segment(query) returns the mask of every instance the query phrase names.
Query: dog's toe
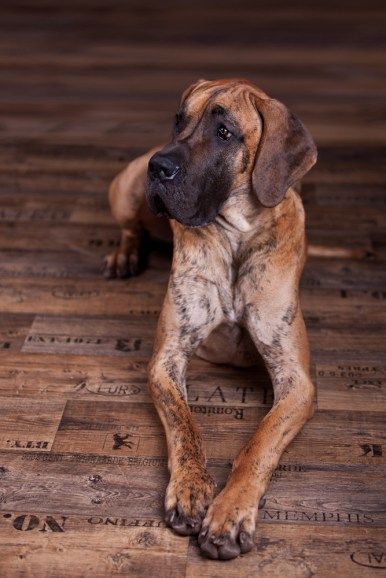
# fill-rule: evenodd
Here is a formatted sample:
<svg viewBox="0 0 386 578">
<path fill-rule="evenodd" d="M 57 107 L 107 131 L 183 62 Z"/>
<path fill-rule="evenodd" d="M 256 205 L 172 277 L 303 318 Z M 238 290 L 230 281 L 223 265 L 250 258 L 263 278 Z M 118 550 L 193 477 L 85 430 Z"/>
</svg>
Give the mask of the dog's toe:
<svg viewBox="0 0 386 578">
<path fill-rule="evenodd" d="M 219 558 L 223 560 L 227 560 L 235 558 L 241 554 L 240 546 L 232 538 L 228 537 L 225 541 L 223 545 L 218 548 Z"/>
<path fill-rule="evenodd" d="M 138 252 L 134 251 L 128 254 L 116 251 L 108 255 L 104 258 L 102 266 L 102 274 L 107 279 L 115 279 L 113 278 L 123 279 L 138 275 L 140 269 Z"/>
<path fill-rule="evenodd" d="M 178 534 L 184 536 L 195 535 L 199 533 L 201 526 L 202 520 L 204 516 L 204 512 L 200 513 L 195 517 L 191 517 L 187 515 L 179 508 L 173 508 L 166 512 L 165 516 L 165 520 L 168 526 L 169 526 Z"/>
<path fill-rule="evenodd" d="M 210 558 L 214 559 L 227 560 L 235 558 L 241 554 L 244 554 L 250 551 L 254 546 L 253 536 L 246 532 L 242 531 L 234 533 L 228 533 L 224 535 L 217 536 L 216 534 L 212 534 L 208 529 L 203 529 L 199 535 L 198 542 L 203 553 Z"/>
<path fill-rule="evenodd" d="M 246 532 L 241 531 L 239 535 L 240 550 L 242 554 L 248 552 L 254 547 L 254 543 L 253 536 Z"/>
<path fill-rule="evenodd" d="M 101 268 L 102 275 L 107 279 L 112 279 L 116 277 L 116 272 L 115 263 L 113 257 L 113 255 L 107 255 L 103 260 Z"/>
</svg>

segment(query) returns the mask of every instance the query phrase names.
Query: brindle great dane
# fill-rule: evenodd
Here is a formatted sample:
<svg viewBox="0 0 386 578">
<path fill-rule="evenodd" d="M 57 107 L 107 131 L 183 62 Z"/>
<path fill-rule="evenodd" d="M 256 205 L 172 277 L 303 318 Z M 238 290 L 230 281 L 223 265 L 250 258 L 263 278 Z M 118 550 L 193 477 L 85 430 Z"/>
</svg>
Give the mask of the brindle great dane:
<svg viewBox="0 0 386 578">
<path fill-rule="evenodd" d="M 199 534 L 200 549 L 211 558 L 231 559 L 252 549 L 259 502 L 283 451 L 314 412 L 314 388 L 309 371 L 309 346 L 299 300 L 299 281 L 305 261 L 306 249 L 303 206 L 295 187 L 316 161 L 317 153 L 312 137 L 299 119 L 281 104 L 244 79 L 200 81 L 185 90 L 176 117 L 172 140 L 160 150 L 155 149 L 131 162 L 113 181 L 109 193 L 112 212 L 122 229 L 121 242 L 116 252 L 106 258 L 105 276 L 126 276 L 137 272 L 140 227 L 156 228 L 159 235 L 161 222 L 152 215 L 163 215 L 169 218 L 174 240 L 174 255 L 169 283 L 158 325 L 153 355 L 149 367 L 149 387 L 166 434 L 169 459 L 170 479 L 165 499 L 166 521 L 179 535 Z M 258 355 L 263 358 L 274 387 L 274 404 L 251 439 L 234 460 L 232 472 L 224 489 L 213 499 L 214 482 L 207 471 L 202 436 L 193 420 L 187 404 L 185 378 L 187 364 L 194 352 L 210 361 L 241 366 L 253 363 Z"/>
</svg>

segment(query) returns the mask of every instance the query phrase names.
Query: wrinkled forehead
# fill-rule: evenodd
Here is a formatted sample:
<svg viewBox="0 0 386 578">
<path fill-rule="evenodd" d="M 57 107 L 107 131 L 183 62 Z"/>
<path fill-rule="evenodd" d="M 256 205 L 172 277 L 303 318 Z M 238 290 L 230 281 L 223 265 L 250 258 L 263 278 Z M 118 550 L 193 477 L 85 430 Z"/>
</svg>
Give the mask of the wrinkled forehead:
<svg viewBox="0 0 386 578">
<path fill-rule="evenodd" d="M 238 81 L 231 82 L 227 81 L 203 81 L 189 90 L 187 96 L 183 95 L 181 103 L 181 107 L 189 122 L 191 129 L 193 124 L 197 125 L 203 117 L 206 112 L 210 112 L 220 107 L 234 119 L 243 132 L 247 132 L 259 125 L 257 112 L 254 103 L 254 94 L 258 94 L 259 96 L 266 97 L 265 93 L 246 83 L 242 83 Z"/>
</svg>

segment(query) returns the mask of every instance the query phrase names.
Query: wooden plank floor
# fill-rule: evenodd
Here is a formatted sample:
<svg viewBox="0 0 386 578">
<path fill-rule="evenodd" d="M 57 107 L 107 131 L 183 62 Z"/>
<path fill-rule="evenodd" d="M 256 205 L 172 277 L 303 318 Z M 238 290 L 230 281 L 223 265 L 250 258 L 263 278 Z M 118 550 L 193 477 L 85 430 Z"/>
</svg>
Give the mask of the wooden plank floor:
<svg viewBox="0 0 386 578">
<path fill-rule="evenodd" d="M 1 578 L 216 577 L 369 577 L 386 575 L 385 433 L 386 387 L 386 193 L 386 82 L 384 74 L 386 14 L 381 1 L 258 2 L 152 2 L 85 0 L 6 0 L 1 3 L 0 76 L 0 574 Z M 202 558 L 195 540 L 176 536 L 164 526 L 162 507 L 167 477 L 165 440 L 146 388 L 146 365 L 151 351 L 154 329 L 168 277 L 170 255 L 155 246 L 147 271 L 130 281 L 104 281 L 99 272 L 102 256 L 116 245 L 119 235 L 107 209 L 106 192 L 109 181 L 132 157 L 166 138 L 180 91 L 197 77 L 247 76 L 300 114 L 315 136 L 320 152 L 319 163 L 303 184 L 310 242 L 366 249 L 371 256 L 363 261 L 309 259 L 302 281 L 302 300 L 311 342 L 318 412 L 284 454 L 271 482 L 256 534 L 256 550 L 226 564 Z M 273 393 L 264 370 L 241 370 L 211 365 L 196 359 L 189 370 L 189 405 L 204 432 L 210 470 L 222 488 L 232 460 L 270 407 Z"/>
</svg>

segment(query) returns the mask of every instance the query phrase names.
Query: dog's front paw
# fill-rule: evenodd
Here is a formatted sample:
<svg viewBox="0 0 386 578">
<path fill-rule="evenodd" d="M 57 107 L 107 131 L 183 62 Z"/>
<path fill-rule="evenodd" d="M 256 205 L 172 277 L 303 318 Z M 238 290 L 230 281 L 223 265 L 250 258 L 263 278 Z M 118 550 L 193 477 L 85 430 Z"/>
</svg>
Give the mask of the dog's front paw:
<svg viewBox="0 0 386 578">
<path fill-rule="evenodd" d="M 165 503 L 165 519 L 167 524 L 177 533 L 184 536 L 198 534 L 207 509 L 213 497 L 214 481 L 204 468 L 198 467 L 186 468 L 183 473 L 180 473 L 172 476 L 166 492 Z"/>
<path fill-rule="evenodd" d="M 210 558 L 227 560 L 234 558 L 251 550 L 254 545 L 254 537 L 258 507 L 252 495 L 248 495 L 248 486 L 225 488 L 215 499 L 211 505 L 203 522 L 198 541 L 202 552 Z"/>
</svg>

